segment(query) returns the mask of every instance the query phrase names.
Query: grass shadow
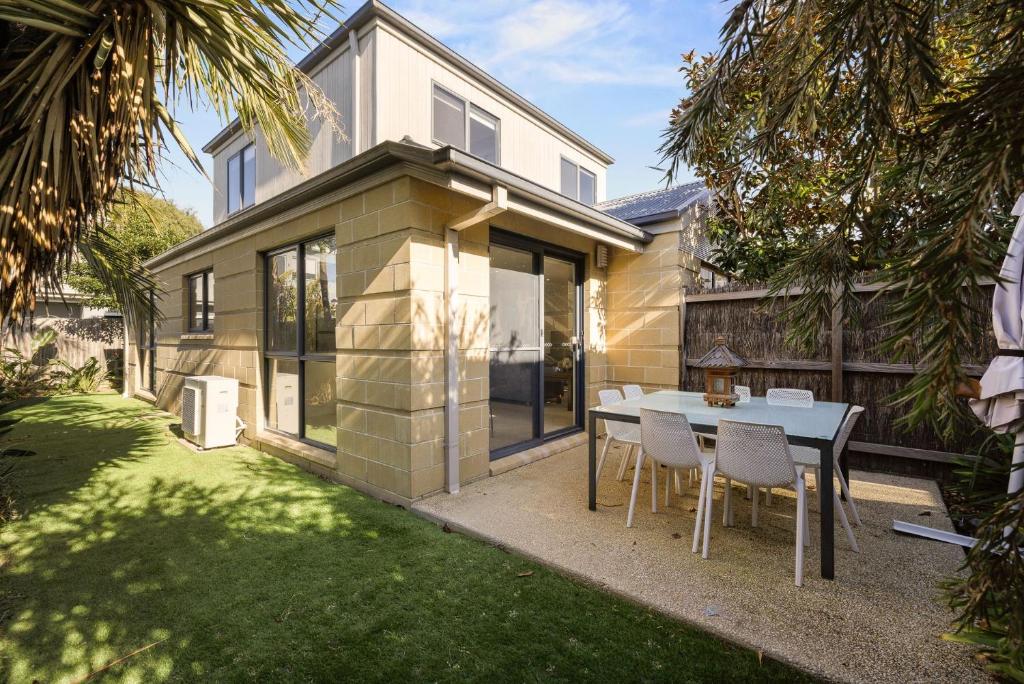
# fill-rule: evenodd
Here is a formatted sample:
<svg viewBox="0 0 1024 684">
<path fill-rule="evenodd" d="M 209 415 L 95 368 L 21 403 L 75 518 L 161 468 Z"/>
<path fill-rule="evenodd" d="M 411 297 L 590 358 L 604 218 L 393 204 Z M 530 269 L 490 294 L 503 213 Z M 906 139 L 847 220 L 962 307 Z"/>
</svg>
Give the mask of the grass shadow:
<svg viewBox="0 0 1024 684">
<path fill-rule="evenodd" d="M 281 461 L 241 447 L 197 454 L 176 443 L 166 427 L 174 419 L 136 401 L 64 398 L 18 411 L 22 419 L 8 439 L 32 443 L 38 454 L 25 459 L 21 475 L 26 516 L 0 531 L 0 549 L 5 556 L 0 668 L 8 681 L 77 679 L 149 643 L 160 643 L 110 670 L 110 678 L 145 681 L 190 680 L 545 680 L 558 681 L 628 679 L 714 681 L 733 679 L 790 681 L 803 675 L 680 624 L 472 540 L 445 532 L 401 510 L 313 477 Z"/>
</svg>

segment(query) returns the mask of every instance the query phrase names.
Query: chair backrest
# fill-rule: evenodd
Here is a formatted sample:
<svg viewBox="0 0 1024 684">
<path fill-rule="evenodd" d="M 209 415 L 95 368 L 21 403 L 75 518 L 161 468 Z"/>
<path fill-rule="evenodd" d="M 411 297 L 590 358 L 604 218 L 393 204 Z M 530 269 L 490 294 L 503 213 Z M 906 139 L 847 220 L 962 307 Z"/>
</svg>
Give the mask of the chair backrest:
<svg viewBox="0 0 1024 684">
<path fill-rule="evenodd" d="M 852 432 L 853 428 L 857 421 L 864 412 L 865 408 L 861 406 L 852 406 L 847 414 L 845 419 L 838 432 L 835 443 L 833 454 L 835 460 L 837 461 L 846 445 Z"/>
<path fill-rule="evenodd" d="M 751 398 L 751 392 L 750 387 L 746 386 L 738 385 L 733 386 L 734 391 L 739 397 L 739 403 L 749 403 Z"/>
<path fill-rule="evenodd" d="M 605 427 L 609 438 L 616 439 L 620 439 L 626 435 L 631 431 L 631 425 L 620 421 L 605 420 Z M 599 401 L 602 406 L 609 406 L 617 404 L 624 400 L 622 394 L 616 389 L 603 389 L 598 392 Z"/>
<path fill-rule="evenodd" d="M 648 409 L 640 409 L 641 445 L 645 454 L 656 462 L 671 467 L 690 468 L 702 465 L 701 452 L 686 416 L 682 414 Z"/>
<path fill-rule="evenodd" d="M 645 395 L 644 391 L 640 385 L 634 384 L 627 384 L 622 387 L 623 394 L 627 400 L 632 399 L 640 398 Z"/>
<path fill-rule="evenodd" d="M 809 390 L 786 388 L 773 388 L 767 390 L 766 397 L 767 404 L 774 405 L 807 408 L 813 408 L 814 400 L 813 392 Z"/>
<path fill-rule="evenodd" d="M 780 426 L 724 420 L 719 420 L 716 438 L 716 472 L 740 482 L 756 486 L 774 487 L 792 484 L 796 479 L 796 472 L 784 429 Z"/>
</svg>

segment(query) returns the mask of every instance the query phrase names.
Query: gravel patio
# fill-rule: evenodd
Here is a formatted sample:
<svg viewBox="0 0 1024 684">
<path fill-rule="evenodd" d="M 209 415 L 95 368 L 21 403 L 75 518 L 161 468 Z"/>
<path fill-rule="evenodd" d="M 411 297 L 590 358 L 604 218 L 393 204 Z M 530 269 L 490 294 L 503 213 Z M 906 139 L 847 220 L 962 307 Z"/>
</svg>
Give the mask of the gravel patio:
<svg viewBox="0 0 1024 684">
<path fill-rule="evenodd" d="M 633 529 L 624 527 L 631 482 L 614 480 L 618 456 L 612 456 L 599 481 L 597 512 L 586 509 L 586 446 L 582 446 L 470 485 L 456 495 L 440 495 L 418 503 L 414 509 L 431 519 L 537 560 L 744 645 L 750 646 L 829 680 L 865 682 L 987 681 L 987 675 L 976 665 L 969 648 L 940 640 L 952 617 L 943 602 L 939 583 L 957 572 L 964 555 L 959 547 L 897 535 L 890 530 L 894 517 L 952 531 L 952 525 L 934 481 L 853 471 L 851 487 L 865 525 L 855 529 L 862 553 L 853 553 L 838 525 L 836 535 L 836 582 L 819 579 L 816 541 L 807 552 L 804 588 L 792 584 L 794 495 L 777 490 L 773 507 L 761 507 L 761 528 L 750 528 L 749 503 L 737 495 L 736 527 L 721 528 L 722 482 L 716 484 L 716 503 L 709 560 L 689 552 L 698 488 L 688 489 L 655 515 L 650 512 L 649 472 L 644 473 L 646 486 L 641 490 Z M 817 540 L 817 496 L 812 497 L 811 537 Z"/>
</svg>

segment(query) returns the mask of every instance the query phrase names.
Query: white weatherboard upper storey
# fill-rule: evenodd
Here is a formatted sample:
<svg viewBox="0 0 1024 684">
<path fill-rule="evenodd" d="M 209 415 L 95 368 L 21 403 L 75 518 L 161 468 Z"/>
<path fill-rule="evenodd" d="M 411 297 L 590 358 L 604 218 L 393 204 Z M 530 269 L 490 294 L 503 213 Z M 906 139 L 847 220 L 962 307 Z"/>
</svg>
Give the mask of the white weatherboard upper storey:
<svg viewBox="0 0 1024 684">
<path fill-rule="evenodd" d="M 255 201 L 257 205 L 385 140 L 400 141 L 407 137 L 419 145 L 439 147 L 432 139 L 432 88 L 435 83 L 500 119 L 500 166 L 525 178 L 556 191 L 560 189 L 560 163 L 563 156 L 595 174 L 597 202 L 604 199 L 606 191 L 606 170 L 611 158 L 376 0 L 369 0 L 345 23 L 347 27 L 328 40 L 325 48 L 300 63 L 335 104 L 349 137 L 343 141 L 319 122 L 312 122 L 313 144 L 305 170 L 298 172 L 285 168 L 270 155 L 262 135 L 256 134 L 256 174 Z M 214 225 L 228 218 L 226 206 L 227 160 L 249 142 L 234 123 L 203 148 L 214 155 Z M 358 58 L 354 63 L 349 32 L 358 34 Z M 359 131 L 350 130 L 355 121 Z"/>
</svg>

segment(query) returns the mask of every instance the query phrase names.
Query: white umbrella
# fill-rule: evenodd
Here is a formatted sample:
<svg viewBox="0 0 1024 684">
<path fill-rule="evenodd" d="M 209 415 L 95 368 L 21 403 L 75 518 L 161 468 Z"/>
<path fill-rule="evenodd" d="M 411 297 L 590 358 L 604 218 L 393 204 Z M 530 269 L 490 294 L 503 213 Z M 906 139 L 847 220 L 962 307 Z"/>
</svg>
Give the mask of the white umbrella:
<svg viewBox="0 0 1024 684">
<path fill-rule="evenodd" d="M 1024 443 L 1019 440 L 1024 423 L 1024 193 L 1017 200 L 1012 213 L 1019 218 L 1000 272 L 1001 282 L 996 284 L 992 305 L 993 325 L 999 350 L 982 377 L 979 398 L 970 400 L 970 406 L 978 418 L 995 431 L 1000 433 L 1013 432 L 1018 435 L 1014 450 L 1008 491 L 1011 495 L 1024 487 Z"/>
</svg>

